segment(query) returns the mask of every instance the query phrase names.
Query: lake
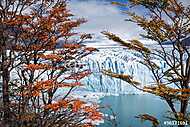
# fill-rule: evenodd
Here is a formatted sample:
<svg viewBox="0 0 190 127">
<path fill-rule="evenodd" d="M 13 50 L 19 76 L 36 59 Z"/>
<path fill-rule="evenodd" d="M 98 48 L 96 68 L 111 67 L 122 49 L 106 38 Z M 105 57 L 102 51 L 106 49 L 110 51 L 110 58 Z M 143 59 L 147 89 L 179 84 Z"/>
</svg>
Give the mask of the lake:
<svg viewBox="0 0 190 127">
<path fill-rule="evenodd" d="M 151 122 L 147 121 L 142 122 L 140 119 L 134 118 L 139 114 L 143 114 L 147 113 L 150 115 L 152 115 L 159 119 L 161 125 L 164 126 L 164 121 L 168 120 L 169 119 L 165 118 L 166 114 L 166 112 L 170 110 L 167 104 L 162 100 L 158 97 L 152 95 L 146 94 L 142 94 L 144 95 L 127 95 L 111 96 L 107 96 L 101 99 L 101 105 L 109 105 L 113 108 L 112 109 L 116 115 L 116 119 L 117 121 L 118 127 L 151 127 Z M 105 123 L 99 125 L 98 127 L 111 127 L 111 125 L 107 122 L 105 120 Z M 104 109 L 101 111 L 104 113 L 110 114 L 110 110 Z"/>
</svg>

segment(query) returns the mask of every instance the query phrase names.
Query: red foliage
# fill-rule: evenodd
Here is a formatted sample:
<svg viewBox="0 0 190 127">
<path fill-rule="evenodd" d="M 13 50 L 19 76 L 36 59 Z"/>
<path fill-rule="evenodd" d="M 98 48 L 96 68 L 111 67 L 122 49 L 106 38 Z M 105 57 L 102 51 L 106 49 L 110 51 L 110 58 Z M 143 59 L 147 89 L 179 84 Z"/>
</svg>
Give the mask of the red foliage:
<svg viewBox="0 0 190 127">
<path fill-rule="evenodd" d="M 83 113 L 85 117 L 89 114 L 90 118 L 95 119 L 99 119 L 99 116 L 95 108 L 88 112 L 84 109 L 86 103 L 81 100 L 72 98 L 69 94 L 72 94 L 72 89 L 82 85 L 79 80 L 92 73 L 89 71 L 81 71 L 83 66 L 78 64 L 78 60 L 97 49 L 89 47 L 86 48 L 85 45 L 71 43 L 70 37 L 77 36 L 82 40 L 91 38 L 90 34 L 79 35 L 73 30 L 87 21 L 83 19 L 75 19 L 70 16 L 74 16 L 67 10 L 66 3 L 62 1 L 45 0 L 41 1 L 28 0 L 24 1 L 19 1 L 18 7 L 10 0 L 6 4 L 2 0 L 2 6 L 8 6 L 3 10 L 0 9 L 0 12 L 6 12 L 5 16 L 1 16 L 0 26 L 5 26 L 4 30 L 0 30 L 8 41 L 4 42 L 7 49 L 11 51 L 10 61 L 18 58 L 21 62 L 15 67 L 17 71 L 17 80 L 19 85 L 16 85 L 17 89 L 14 95 L 20 99 L 14 101 L 18 104 L 14 109 L 17 114 L 14 116 L 18 116 L 19 120 L 27 121 L 31 121 L 37 125 L 39 121 L 38 118 L 50 116 L 52 117 L 59 116 L 65 111 L 69 118 L 72 113 L 76 114 L 75 118 L 77 119 L 77 114 L 79 121 L 81 116 L 78 114 Z M 62 99 L 58 101 L 55 99 L 60 89 L 67 91 L 60 94 Z M 64 43 L 62 47 L 57 48 L 58 43 L 61 39 Z M 76 67 L 79 72 L 73 72 L 72 68 Z M 81 123 L 81 125 L 89 126 L 92 124 Z M 15 61 L 11 61 L 10 66 L 14 65 Z M 34 114 L 34 116 L 27 115 L 29 114 Z M 46 127 L 51 125 L 42 125 Z M 53 110 L 54 114 L 50 114 Z M 9 60 L 5 61 L 4 65 Z M 15 57 L 12 58 L 14 53 Z M 43 122 L 46 124 L 49 122 Z M 9 9 L 14 8 L 16 9 Z"/>
</svg>

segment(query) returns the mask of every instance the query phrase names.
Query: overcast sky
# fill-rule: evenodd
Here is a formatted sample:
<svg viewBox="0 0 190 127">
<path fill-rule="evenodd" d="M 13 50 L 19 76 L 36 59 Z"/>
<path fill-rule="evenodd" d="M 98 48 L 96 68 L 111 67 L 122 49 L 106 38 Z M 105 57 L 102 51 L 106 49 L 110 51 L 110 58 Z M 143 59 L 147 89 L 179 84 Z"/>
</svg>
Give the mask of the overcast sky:
<svg viewBox="0 0 190 127">
<path fill-rule="evenodd" d="M 97 37 L 104 36 L 99 33 L 102 31 L 109 31 L 114 33 L 126 39 L 134 39 L 138 38 L 138 34 L 143 31 L 139 29 L 139 27 L 132 23 L 131 23 L 124 21 L 126 18 L 126 16 L 122 11 L 123 8 L 120 8 L 116 6 L 111 5 L 111 0 L 71 0 L 69 3 L 69 8 L 72 10 L 70 11 L 76 15 L 76 16 L 84 18 L 88 20 L 88 22 L 84 24 L 80 27 L 80 31 L 83 32 L 92 33 L 95 35 L 95 39 Z M 127 1 L 125 0 L 118 0 L 121 1 Z"/>
<path fill-rule="evenodd" d="M 94 37 L 97 38 L 97 37 L 101 38 L 102 35 L 99 33 L 102 31 L 109 31 L 114 33 L 125 39 L 141 39 L 139 36 L 139 34 L 143 32 L 143 30 L 133 23 L 128 22 L 124 21 L 127 17 L 124 13 L 122 13 L 123 8 L 116 6 L 114 6 L 110 4 L 112 0 L 70 0 L 69 5 L 69 7 L 72 13 L 76 15 L 77 17 L 81 17 L 87 19 L 88 21 L 87 23 L 83 24 L 80 28 L 80 32 L 90 33 L 94 34 Z M 190 4 L 190 0 L 181 0 L 185 5 L 189 5 Z M 144 13 L 144 10 L 142 9 L 138 9 L 140 10 L 135 10 L 143 13 Z M 128 0 L 114 0 L 117 1 L 121 2 L 125 2 Z"/>
</svg>

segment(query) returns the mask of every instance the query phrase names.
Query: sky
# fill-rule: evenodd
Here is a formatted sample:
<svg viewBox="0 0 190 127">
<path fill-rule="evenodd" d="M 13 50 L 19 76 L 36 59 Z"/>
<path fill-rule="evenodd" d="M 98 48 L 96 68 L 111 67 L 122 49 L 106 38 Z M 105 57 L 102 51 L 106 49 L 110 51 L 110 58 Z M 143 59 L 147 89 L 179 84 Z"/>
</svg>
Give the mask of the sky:
<svg viewBox="0 0 190 127">
<path fill-rule="evenodd" d="M 90 33 L 94 35 L 94 39 L 97 40 L 102 40 L 100 41 L 96 41 L 100 44 L 115 44 L 114 42 L 108 41 L 105 39 L 101 33 L 101 31 L 109 31 L 113 33 L 114 33 L 122 38 L 127 40 L 132 39 L 138 39 L 142 41 L 146 41 L 148 40 L 143 40 L 139 35 L 139 34 L 144 32 L 140 27 L 133 23 L 125 21 L 123 20 L 127 19 L 127 15 L 121 12 L 125 9 L 117 6 L 111 5 L 111 0 L 70 0 L 69 4 L 69 8 L 73 14 L 80 18 L 85 18 L 88 22 L 82 25 L 81 26 L 79 30 L 81 32 Z M 186 5 L 190 5 L 190 0 L 179 0 L 181 1 Z M 140 8 L 140 9 L 134 11 L 138 11 L 140 13 L 145 13 L 145 11 L 144 10 Z M 128 0 L 115 0 L 114 1 L 121 2 L 125 2 Z"/>
<path fill-rule="evenodd" d="M 133 23 L 128 22 L 124 21 L 127 17 L 124 13 L 122 13 L 123 8 L 119 8 L 121 7 L 111 5 L 111 0 L 71 0 L 69 3 L 69 7 L 72 13 L 78 17 L 87 19 L 88 22 L 82 25 L 81 26 L 79 30 L 81 32 L 90 33 L 94 35 L 94 38 L 98 39 L 102 39 L 105 41 L 107 41 L 103 39 L 103 34 L 102 36 L 101 31 L 109 31 L 118 35 L 122 38 L 125 39 L 138 39 L 139 37 L 139 33 L 143 32 L 142 31 L 138 26 Z M 127 0 L 116 0 L 122 2 Z M 98 42 L 101 43 L 103 42 Z"/>
</svg>

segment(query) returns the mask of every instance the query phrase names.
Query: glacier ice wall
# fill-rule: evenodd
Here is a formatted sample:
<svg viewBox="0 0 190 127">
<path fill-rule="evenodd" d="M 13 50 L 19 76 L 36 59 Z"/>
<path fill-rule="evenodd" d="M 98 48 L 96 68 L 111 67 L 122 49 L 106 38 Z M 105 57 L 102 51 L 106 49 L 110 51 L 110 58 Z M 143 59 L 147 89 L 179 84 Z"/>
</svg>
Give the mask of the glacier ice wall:
<svg viewBox="0 0 190 127">
<path fill-rule="evenodd" d="M 139 91 L 124 81 L 105 75 L 101 73 L 102 69 L 110 70 L 111 71 L 115 73 L 122 74 L 128 74 L 134 77 L 134 79 L 141 82 L 142 84 L 141 88 L 142 87 L 147 84 L 152 82 L 153 80 L 152 76 L 149 70 L 143 65 L 138 62 L 139 59 L 138 54 L 128 50 L 121 47 L 116 47 L 118 48 L 103 48 L 98 50 L 100 51 L 90 55 L 84 59 L 84 62 L 87 63 L 87 68 L 91 70 L 92 74 L 88 77 L 87 77 L 83 80 L 84 84 L 86 84 L 88 89 L 93 91 L 110 93 L 129 94 L 137 94 L 142 92 L 140 91 Z M 164 68 L 165 64 L 159 61 L 158 62 L 159 65 Z"/>
</svg>

